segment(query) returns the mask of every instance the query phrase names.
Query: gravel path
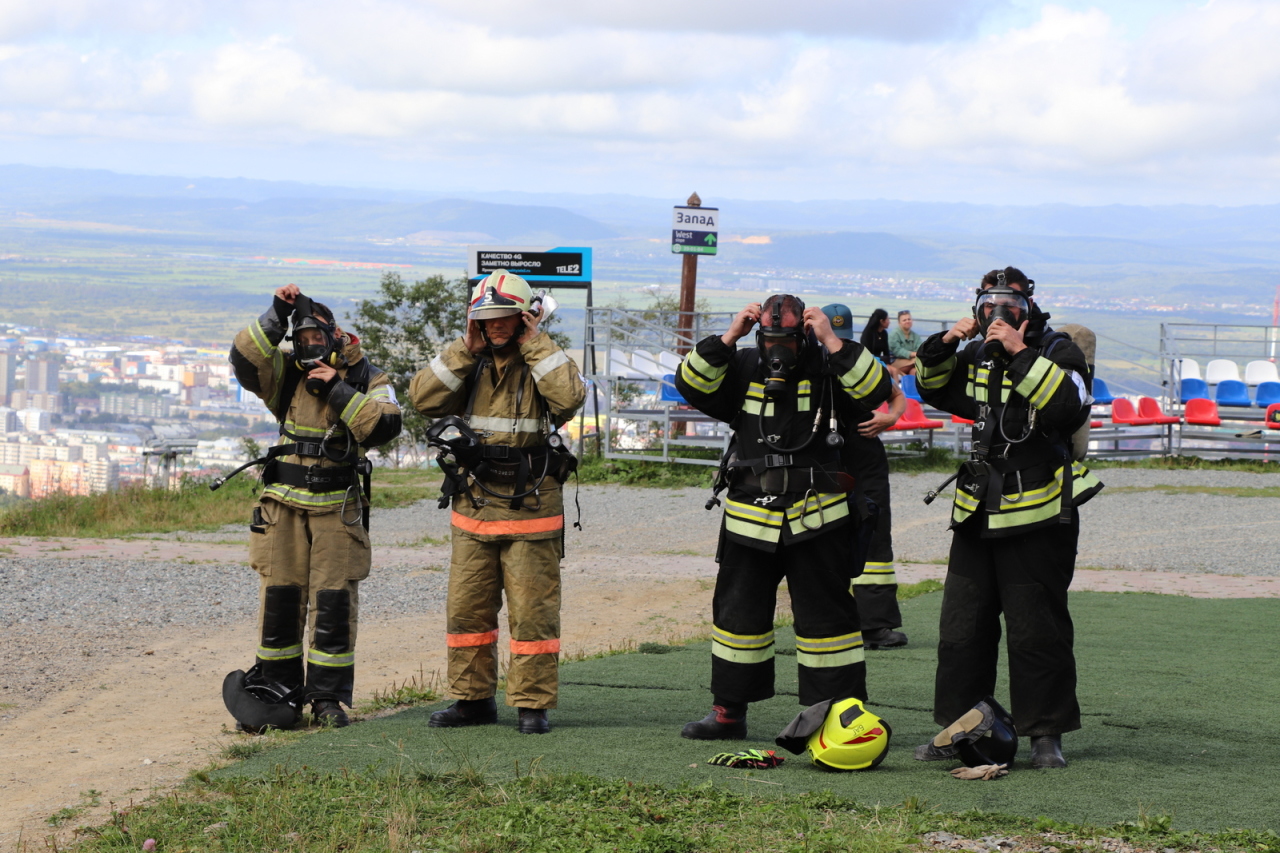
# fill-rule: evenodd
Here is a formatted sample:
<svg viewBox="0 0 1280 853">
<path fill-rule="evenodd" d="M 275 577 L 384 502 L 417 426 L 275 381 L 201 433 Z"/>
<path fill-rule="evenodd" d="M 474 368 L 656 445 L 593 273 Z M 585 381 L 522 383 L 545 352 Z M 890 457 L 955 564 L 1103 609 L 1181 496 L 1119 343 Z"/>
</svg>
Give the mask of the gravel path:
<svg viewBox="0 0 1280 853">
<path fill-rule="evenodd" d="M 87 658 L 137 653 L 175 630 L 195 625 L 222 626 L 253 620 L 257 605 L 256 579 L 243 562 L 198 563 L 138 558 L 104 560 L 2 555 L 0 559 L 0 624 L 12 627 L 0 654 L 0 722 L 9 714 L 2 706 L 20 697 L 25 705 L 84 671 Z M 1082 509 L 1083 532 L 1078 563 L 1080 567 L 1280 577 L 1280 498 L 1240 497 L 1204 493 L 1168 494 L 1157 487 L 1260 488 L 1280 486 L 1280 475 L 1208 471 L 1105 470 L 1100 474 L 1110 487 Z M 703 511 L 708 489 L 652 489 L 611 486 L 582 487 L 583 531 L 567 531 L 568 562 L 584 571 L 623 576 L 644 574 L 666 558 L 691 557 L 696 569 L 712 575 L 720 512 Z M 429 500 L 408 508 L 374 511 L 374 543 L 403 546 L 376 565 L 372 578 L 361 586 L 361 619 L 374 620 L 440 610 L 445 593 L 449 514 Z M 898 560 L 909 563 L 945 563 L 949 545 L 945 499 L 926 507 L 919 498 L 945 477 L 935 474 L 893 476 L 895 542 Z M 164 534 L 154 539 L 232 544 L 248 540 L 243 526 L 202 534 Z M 570 524 L 574 517 L 570 490 Z"/>
</svg>

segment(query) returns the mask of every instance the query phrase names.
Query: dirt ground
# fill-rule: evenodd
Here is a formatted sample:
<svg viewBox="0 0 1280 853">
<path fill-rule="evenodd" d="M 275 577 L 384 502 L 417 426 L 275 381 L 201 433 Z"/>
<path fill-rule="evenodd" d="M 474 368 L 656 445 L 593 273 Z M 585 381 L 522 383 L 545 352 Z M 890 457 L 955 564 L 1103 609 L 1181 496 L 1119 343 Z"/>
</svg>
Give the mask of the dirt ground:
<svg viewBox="0 0 1280 853">
<path fill-rule="evenodd" d="M 69 838 L 74 826 L 102 822 L 112 804 L 124 807 L 177 784 L 193 770 L 208 765 L 236 738 L 216 687 L 226 672 L 244 666 L 244 646 L 254 627 L 248 623 L 224 628 L 175 628 L 157 633 L 143 651 L 121 660 L 0 724 L 0 849 L 44 849 L 47 836 Z M 594 554 L 565 560 L 563 613 L 565 654 L 570 657 L 647 641 L 665 642 L 707 632 L 715 564 L 707 557 L 653 554 L 612 556 Z M 357 702 L 422 673 L 429 679 L 444 668 L 444 613 L 440 611 L 361 625 Z M 0 539 L 5 555 L 72 558 L 243 561 L 242 545 L 154 541 Z M 1280 597 L 1280 578 L 1123 571 L 1078 571 L 1074 590 L 1145 591 L 1206 597 Z M 375 548 L 374 562 L 422 560 L 424 568 L 440 556 L 433 549 Z M 943 576 L 946 567 L 933 564 L 899 564 L 899 580 L 905 584 Z M 58 809 L 78 807 L 87 791 L 96 791 L 99 805 L 84 810 L 56 831 L 45 820 Z"/>
</svg>

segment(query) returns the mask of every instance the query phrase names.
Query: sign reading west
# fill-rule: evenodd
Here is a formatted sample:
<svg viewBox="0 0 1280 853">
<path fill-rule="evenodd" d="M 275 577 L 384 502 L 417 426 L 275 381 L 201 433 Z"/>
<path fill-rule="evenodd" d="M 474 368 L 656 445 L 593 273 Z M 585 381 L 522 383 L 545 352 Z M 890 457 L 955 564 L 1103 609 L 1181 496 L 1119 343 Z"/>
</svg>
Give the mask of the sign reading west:
<svg viewBox="0 0 1280 853">
<path fill-rule="evenodd" d="M 679 254 L 695 253 L 715 255 L 717 251 L 719 224 L 719 208 L 676 206 L 673 211 L 672 251 Z"/>
<path fill-rule="evenodd" d="M 548 249 L 523 247 L 483 246 L 469 246 L 468 251 L 468 264 L 467 271 L 469 279 L 477 279 L 488 275 L 496 270 L 503 269 L 521 276 L 530 282 L 544 282 L 563 287 L 585 287 L 592 281 L 592 249 L 588 247 L 557 247 Z"/>
</svg>

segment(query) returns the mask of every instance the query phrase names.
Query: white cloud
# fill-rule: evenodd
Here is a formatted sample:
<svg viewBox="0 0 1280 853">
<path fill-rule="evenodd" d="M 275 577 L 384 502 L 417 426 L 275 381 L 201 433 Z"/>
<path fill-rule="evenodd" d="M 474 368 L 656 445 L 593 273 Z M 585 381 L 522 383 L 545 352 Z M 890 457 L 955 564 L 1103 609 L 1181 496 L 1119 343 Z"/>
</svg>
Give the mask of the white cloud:
<svg viewBox="0 0 1280 853">
<path fill-rule="evenodd" d="M 982 35 L 939 39 L 994 3 L 815 1 L 786 5 L 758 0 L 647 4 L 436 0 L 322 0 L 286 5 L 136 2 L 118 7 L 103 0 L 54 0 L 40 8 L 16 3 L 0 11 L 0 130 L 14 136 L 65 136 L 185 144 L 193 141 L 278 151 L 304 145 L 403 162 L 444 163 L 459 181 L 539 181 L 536 190 L 590 178 L 604 183 L 579 189 L 648 192 L 654 180 L 688 182 L 688 175 L 712 175 L 733 184 L 732 195 L 755 195 L 750 186 L 784 189 L 789 196 L 935 193 L 1031 186 L 1114 201 L 1118 194 L 1180 192 L 1190 200 L 1234 186 L 1241 200 L 1280 189 L 1280 72 L 1280 5 L 1264 0 L 1226 0 L 1176 8 L 1135 33 L 1101 9 L 1044 5 L 1034 20 Z"/>
</svg>

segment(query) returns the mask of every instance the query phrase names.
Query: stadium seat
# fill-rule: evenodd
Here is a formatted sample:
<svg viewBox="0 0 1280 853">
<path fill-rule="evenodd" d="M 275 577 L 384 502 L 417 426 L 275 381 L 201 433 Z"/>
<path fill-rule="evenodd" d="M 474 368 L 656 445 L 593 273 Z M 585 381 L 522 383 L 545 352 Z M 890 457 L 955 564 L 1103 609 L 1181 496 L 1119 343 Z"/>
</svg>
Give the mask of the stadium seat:
<svg viewBox="0 0 1280 853">
<path fill-rule="evenodd" d="M 1124 397 L 1115 397 L 1112 403 L 1111 419 L 1114 424 L 1123 425 L 1145 426 L 1155 424 L 1153 419 L 1140 417 L 1135 410 L 1131 401 Z"/>
<path fill-rule="evenodd" d="M 1280 382 L 1280 374 L 1275 363 L 1267 360 L 1254 360 L 1246 364 L 1244 378 L 1245 383 L 1250 386 L 1258 386 L 1267 382 Z"/>
<path fill-rule="evenodd" d="M 1201 380 L 1202 376 L 1198 362 L 1190 358 L 1176 359 L 1177 369 L 1177 373 L 1182 380 L 1192 379 Z"/>
<path fill-rule="evenodd" d="M 1115 399 L 1104 380 L 1095 377 L 1093 381 L 1092 392 L 1095 403 L 1101 405 L 1110 405 Z"/>
<path fill-rule="evenodd" d="M 633 368 L 626 352 L 612 347 L 609 351 L 609 374 L 622 379 L 643 380 L 652 378 Z"/>
<path fill-rule="evenodd" d="M 939 429 L 945 425 L 943 421 L 926 418 L 920 403 L 913 399 L 908 398 L 906 402 L 906 410 L 904 414 L 894 426 L 889 429 L 893 430 Z"/>
<path fill-rule="evenodd" d="M 649 353 L 638 350 L 632 353 L 631 362 L 633 368 L 651 379 L 659 379 L 667 373 L 668 369 L 662 365 Z"/>
<path fill-rule="evenodd" d="M 660 390 L 659 399 L 664 402 L 671 402 L 683 405 L 688 405 L 687 401 L 679 392 L 675 385 L 675 374 L 664 374 L 660 386 Z"/>
<path fill-rule="evenodd" d="M 1264 381 L 1258 385 L 1255 394 L 1255 405 L 1260 408 L 1266 408 L 1273 404 L 1280 403 L 1280 381 Z"/>
<path fill-rule="evenodd" d="M 1225 406 L 1246 407 L 1252 406 L 1247 387 L 1241 380 L 1224 380 L 1218 384 L 1215 390 L 1215 400 L 1219 407 Z"/>
<path fill-rule="evenodd" d="M 1207 384 L 1202 379 L 1184 378 L 1181 382 L 1180 402 L 1185 403 L 1195 399 L 1211 400 Z"/>
<path fill-rule="evenodd" d="M 954 424 L 966 424 L 971 425 L 975 422 L 969 419 L 964 418 L 957 415 L 951 415 L 951 422 Z"/>
<path fill-rule="evenodd" d="M 1240 381 L 1238 365 L 1233 361 L 1225 359 L 1216 359 L 1208 362 L 1205 371 L 1204 380 L 1210 385 L 1215 385 L 1227 381 Z"/>
<path fill-rule="evenodd" d="M 1178 424 L 1182 422 L 1180 417 L 1165 414 L 1160 408 L 1158 401 L 1148 396 L 1144 396 L 1139 399 L 1137 414 L 1141 418 L 1150 418 L 1152 423 L 1164 425 Z"/>
<path fill-rule="evenodd" d="M 1193 398 L 1187 402 L 1184 412 L 1185 422 L 1190 425 L 1219 426 L 1221 422 L 1216 405 L 1212 400 L 1201 398 Z"/>
<path fill-rule="evenodd" d="M 1280 429 L 1280 402 L 1269 406 L 1265 415 L 1265 421 L 1269 429 Z"/>
<path fill-rule="evenodd" d="M 924 402 L 919 393 L 916 383 L 916 376 L 908 374 L 901 377 L 900 382 L 903 393 L 909 400 L 913 400 L 919 403 Z"/>
</svg>

